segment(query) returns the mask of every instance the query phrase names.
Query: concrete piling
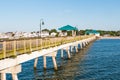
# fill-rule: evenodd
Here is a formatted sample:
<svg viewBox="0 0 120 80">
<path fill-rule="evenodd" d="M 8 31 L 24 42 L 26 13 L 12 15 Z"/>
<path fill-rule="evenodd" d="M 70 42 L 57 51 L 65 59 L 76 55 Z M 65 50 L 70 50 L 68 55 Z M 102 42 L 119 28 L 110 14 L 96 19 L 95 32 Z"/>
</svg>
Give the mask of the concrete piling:
<svg viewBox="0 0 120 80">
<path fill-rule="evenodd" d="M 78 51 L 78 46 L 75 46 L 76 54 Z"/>
<path fill-rule="evenodd" d="M 1 73 L 1 80 L 6 80 L 6 73 Z"/>
<path fill-rule="evenodd" d="M 11 73 L 12 75 L 12 80 L 18 80 L 17 73 L 21 72 L 21 65 L 18 65 L 8 68 L 5 69 L 0 71 L 1 75 L 1 80 L 6 80 L 6 73 Z"/>
<path fill-rule="evenodd" d="M 52 56 L 53 63 L 55 71 L 56 70 L 59 70 L 57 69 L 57 65 L 56 61 L 55 56 Z"/>
<path fill-rule="evenodd" d="M 61 58 L 63 58 L 63 51 L 65 50 L 61 49 Z"/>
<path fill-rule="evenodd" d="M 71 52 L 73 52 L 73 48 L 75 47 L 71 46 L 70 51 Z"/>
<path fill-rule="evenodd" d="M 38 58 L 39 57 L 35 58 L 34 65 L 35 70 L 37 68 Z"/>
<path fill-rule="evenodd" d="M 44 69 L 46 69 L 46 64 L 47 64 L 46 60 L 46 56 L 43 56 L 43 57 Z"/>
<path fill-rule="evenodd" d="M 12 73 L 12 79 L 14 80 L 18 80 L 17 73 Z"/>
<path fill-rule="evenodd" d="M 68 58 L 69 60 L 71 57 L 71 55 L 69 49 L 67 50 Z"/>
</svg>

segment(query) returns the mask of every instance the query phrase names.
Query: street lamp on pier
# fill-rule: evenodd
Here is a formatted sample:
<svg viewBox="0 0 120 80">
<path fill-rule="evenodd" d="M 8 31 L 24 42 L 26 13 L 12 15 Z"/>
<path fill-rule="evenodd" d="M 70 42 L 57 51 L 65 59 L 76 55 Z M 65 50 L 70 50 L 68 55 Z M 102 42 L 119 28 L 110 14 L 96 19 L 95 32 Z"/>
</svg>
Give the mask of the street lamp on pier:
<svg viewBox="0 0 120 80">
<path fill-rule="evenodd" d="M 41 28 L 43 24 L 44 26 L 44 22 L 43 19 L 40 19 L 40 32 L 39 30 L 40 37 L 41 39 L 41 35 L 42 31 Z"/>
<path fill-rule="evenodd" d="M 42 39 L 41 32 L 42 34 L 42 29 L 41 28 L 43 24 L 44 26 L 44 22 L 43 19 L 40 19 L 40 32 L 39 30 L 41 41 L 40 40 L 41 44 L 41 50 L 42 48 Z"/>
</svg>

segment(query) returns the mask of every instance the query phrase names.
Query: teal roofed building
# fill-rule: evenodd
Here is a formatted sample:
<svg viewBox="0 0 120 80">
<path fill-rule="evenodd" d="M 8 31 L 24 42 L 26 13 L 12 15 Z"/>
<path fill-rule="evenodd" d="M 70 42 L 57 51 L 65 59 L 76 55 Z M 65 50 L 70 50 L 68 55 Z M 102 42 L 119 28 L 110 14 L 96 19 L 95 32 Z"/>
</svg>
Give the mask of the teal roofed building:
<svg viewBox="0 0 120 80">
<path fill-rule="evenodd" d="M 99 37 L 100 35 L 100 33 L 95 30 L 86 30 L 85 34 L 88 35 L 94 35 Z"/>
<path fill-rule="evenodd" d="M 72 36 L 76 36 L 76 32 L 78 29 L 77 28 L 70 25 L 65 25 L 67 26 L 64 26 L 60 28 L 57 29 L 60 30 L 61 30 L 60 35 L 63 36 L 67 36 L 67 31 L 72 31 Z"/>
</svg>

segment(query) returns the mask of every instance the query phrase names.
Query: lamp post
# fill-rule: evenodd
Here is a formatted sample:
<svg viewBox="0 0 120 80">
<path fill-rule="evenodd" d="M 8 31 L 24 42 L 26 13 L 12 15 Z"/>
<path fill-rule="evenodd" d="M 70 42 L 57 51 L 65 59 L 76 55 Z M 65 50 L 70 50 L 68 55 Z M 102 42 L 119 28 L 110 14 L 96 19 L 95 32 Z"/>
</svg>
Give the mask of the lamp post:
<svg viewBox="0 0 120 80">
<path fill-rule="evenodd" d="M 41 26 L 45 24 L 44 23 L 43 19 L 40 19 L 40 33 L 39 31 L 40 35 L 40 39 L 41 38 L 41 34 L 42 30 L 41 31 Z"/>
<path fill-rule="evenodd" d="M 39 34 L 40 32 L 41 44 L 41 50 L 42 48 L 42 37 L 41 34 L 42 32 L 41 28 L 43 24 L 44 26 L 44 23 L 43 19 L 40 19 L 40 30 Z"/>
</svg>

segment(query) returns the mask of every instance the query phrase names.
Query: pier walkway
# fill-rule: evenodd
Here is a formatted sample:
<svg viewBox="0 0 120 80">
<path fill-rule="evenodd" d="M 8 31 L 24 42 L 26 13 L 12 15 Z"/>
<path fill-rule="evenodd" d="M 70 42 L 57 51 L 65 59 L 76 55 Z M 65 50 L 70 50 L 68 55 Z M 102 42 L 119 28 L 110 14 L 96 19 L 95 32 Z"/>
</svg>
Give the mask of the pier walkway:
<svg viewBox="0 0 120 80">
<path fill-rule="evenodd" d="M 18 80 L 17 75 L 17 73 L 21 72 L 21 63 L 23 63 L 32 59 L 34 59 L 34 67 L 35 69 L 37 64 L 38 58 L 38 57 L 43 56 L 44 68 L 45 70 L 46 68 L 46 57 L 48 56 L 52 57 L 53 62 L 54 66 L 54 69 L 57 70 L 57 65 L 56 60 L 55 56 L 56 57 L 58 49 L 59 50 L 61 50 L 61 57 L 63 57 L 64 53 L 63 55 L 63 50 L 66 50 L 67 52 L 68 58 L 71 58 L 71 53 L 69 53 L 73 51 L 73 49 L 74 47 L 77 53 L 78 51 L 78 47 L 80 44 L 80 49 L 84 48 L 86 46 L 92 41 L 96 39 L 96 37 L 92 35 L 88 36 L 84 36 L 68 37 L 63 37 L 49 38 L 45 38 L 39 39 L 41 38 L 26 39 L 12 40 L 8 40 L 0 42 L 0 66 L 1 80 L 6 80 L 6 73 L 11 73 L 12 75 L 13 80 Z"/>
</svg>

